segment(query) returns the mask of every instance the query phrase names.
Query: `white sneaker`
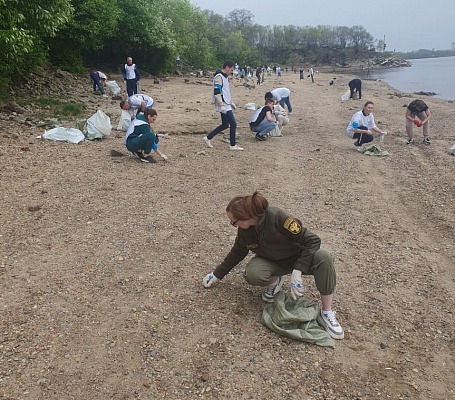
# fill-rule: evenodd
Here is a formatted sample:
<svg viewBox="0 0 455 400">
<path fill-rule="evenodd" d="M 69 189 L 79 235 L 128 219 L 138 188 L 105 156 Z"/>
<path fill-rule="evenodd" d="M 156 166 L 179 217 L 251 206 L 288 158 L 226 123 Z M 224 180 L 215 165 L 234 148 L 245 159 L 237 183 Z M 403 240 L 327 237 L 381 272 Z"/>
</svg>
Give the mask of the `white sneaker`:
<svg viewBox="0 0 455 400">
<path fill-rule="evenodd" d="M 109 96 L 106 94 L 104 94 L 101 96 L 107 98 Z"/>
<path fill-rule="evenodd" d="M 235 151 L 242 151 L 245 149 L 243 148 L 236 144 L 237 145 L 231 146 L 230 145 L 230 150 Z"/>
<path fill-rule="evenodd" d="M 209 137 L 205 136 L 204 135 L 203 139 L 206 144 L 208 148 L 213 148 L 213 145 L 211 144 L 211 140 L 207 138 Z"/>
<path fill-rule="evenodd" d="M 358 152 L 362 152 L 362 154 L 365 150 L 363 146 L 355 146 L 355 147 Z"/>
<path fill-rule="evenodd" d="M 274 298 L 275 294 L 279 292 L 281 288 L 284 281 L 284 276 L 278 276 L 276 280 L 270 284 L 262 294 L 262 297 L 263 301 L 267 302 L 272 303 Z"/>
<path fill-rule="evenodd" d="M 334 311 L 324 312 L 321 308 L 321 310 L 317 317 L 317 321 L 329 334 L 333 339 L 344 339 L 344 332 L 337 320 Z"/>
</svg>

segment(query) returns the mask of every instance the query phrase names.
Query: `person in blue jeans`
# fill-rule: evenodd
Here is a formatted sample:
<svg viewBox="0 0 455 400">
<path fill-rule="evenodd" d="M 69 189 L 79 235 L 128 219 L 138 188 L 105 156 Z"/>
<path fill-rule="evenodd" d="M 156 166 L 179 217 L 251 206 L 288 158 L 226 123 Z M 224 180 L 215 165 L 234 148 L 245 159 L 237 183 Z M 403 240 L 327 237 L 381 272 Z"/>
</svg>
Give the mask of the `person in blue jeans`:
<svg viewBox="0 0 455 400">
<path fill-rule="evenodd" d="M 279 102 L 280 106 L 284 108 L 285 104 L 287 106 L 289 114 L 293 113 L 292 112 L 292 106 L 290 100 L 290 90 L 287 88 L 277 88 L 265 94 L 265 99 L 270 98 L 274 99 L 274 100 Z"/>
<path fill-rule="evenodd" d="M 264 106 L 257 109 L 251 118 L 249 122 L 250 128 L 253 132 L 256 132 L 256 139 L 260 141 L 265 141 L 268 133 L 273 130 L 277 126 L 277 122 L 273 116 L 273 110 L 274 102 L 272 98 L 267 98 Z"/>
<path fill-rule="evenodd" d="M 105 96 L 104 90 L 103 85 L 104 87 L 104 83 L 107 79 L 107 77 L 103 72 L 99 71 L 94 71 L 90 72 L 90 78 L 92 79 L 93 83 L 93 90 L 95 94 L 96 92 L 97 87 L 99 91 L 100 91 L 101 95 Z"/>
</svg>

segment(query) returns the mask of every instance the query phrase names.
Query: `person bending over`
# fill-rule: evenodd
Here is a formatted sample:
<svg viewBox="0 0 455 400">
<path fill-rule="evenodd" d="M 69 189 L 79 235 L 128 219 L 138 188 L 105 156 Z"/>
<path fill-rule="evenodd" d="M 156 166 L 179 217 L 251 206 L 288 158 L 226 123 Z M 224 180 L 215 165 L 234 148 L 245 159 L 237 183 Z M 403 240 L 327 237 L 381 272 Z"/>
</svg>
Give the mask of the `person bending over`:
<svg viewBox="0 0 455 400">
<path fill-rule="evenodd" d="M 143 112 L 147 109 L 152 109 L 154 104 L 154 99 L 149 96 L 142 94 L 136 94 L 127 98 L 127 100 L 122 100 L 120 103 L 120 107 L 121 109 L 129 112 L 131 118 L 133 118 L 135 109 L 138 113 Z"/>
<path fill-rule="evenodd" d="M 359 100 L 361 100 L 362 96 L 362 82 L 361 80 L 356 78 L 356 79 L 351 80 L 348 84 L 350 89 L 350 98 L 353 99 L 354 93 L 357 92 L 359 97 Z"/>
<path fill-rule="evenodd" d="M 265 99 L 269 98 L 273 98 L 274 100 L 279 102 L 279 103 L 284 109 L 285 103 L 287 107 L 289 114 L 292 114 L 292 106 L 290 100 L 290 90 L 287 88 L 277 88 L 265 94 Z"/>
<path fill-rule="evenodd" d="M 413 101 L 407 106 L 406 111 L 406 130 L 408 137 L 407 144 L 414 144 L 413 124 L 419 127 L 423 127 L 423 143 L 427 145 L 431 144 L 429 136 L 429 120 L 431 116 L 430 109 L 424 101 L 418 99 Z"/>
</svg>

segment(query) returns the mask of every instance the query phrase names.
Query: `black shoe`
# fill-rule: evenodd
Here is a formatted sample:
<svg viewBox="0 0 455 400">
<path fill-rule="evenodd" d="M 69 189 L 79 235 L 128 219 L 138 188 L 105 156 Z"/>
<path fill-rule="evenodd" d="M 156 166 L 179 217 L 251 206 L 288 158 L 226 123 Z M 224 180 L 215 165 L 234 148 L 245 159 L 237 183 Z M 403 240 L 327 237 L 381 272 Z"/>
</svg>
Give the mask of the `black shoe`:
<svg viewBox="0 0 455 400">
<path fill-rule="evenodd" d="M 149 155 L 150 156 L 148 156 L 141 158 L 141 161 L 149 163 L 156 163 L 156 161 L 153 157 Z"/>
<path fill-rule="evenodd" d="M 257 135 L 256 133 L 255 138 L 260 141 L 265 141 L 266 139 L 266 137 L 262 136 L 261 137 L 258 133 Z"/>
<path fill-rule="evenodd" d="M 423 139 L 423 144 L 428 145 L 432 144 L 431 143 L 430 139 L 428 138 L 430 137 L 427 137 Z"/>
<path fill-rule="evenodd" d="M 143 154 L 140 152 L 130 152 L 134 155 L 133 156 L 139 159 L 143 159 Z"/>
</svg>

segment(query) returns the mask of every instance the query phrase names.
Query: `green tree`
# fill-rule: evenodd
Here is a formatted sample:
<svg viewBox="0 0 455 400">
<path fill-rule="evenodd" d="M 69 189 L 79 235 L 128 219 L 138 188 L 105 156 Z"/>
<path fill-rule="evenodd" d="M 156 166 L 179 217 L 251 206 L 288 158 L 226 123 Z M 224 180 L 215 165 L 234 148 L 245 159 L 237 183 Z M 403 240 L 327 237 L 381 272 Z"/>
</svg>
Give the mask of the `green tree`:
<svg viewBox="0 0 455 400">
<path fill-rule="evenodd" d="M 59 32 L 57 36 L 49 41 L 50 51 L 50 59 L 52 63 L 68 71 L 83 72 L 83 55 L 102 48 L 107 39 L 116 32 L 121 11 L 116 0 L 71 0 L 74 11 L 73 16 L 63 28 Z"/>
<path fill-rule="evenodd" d="M 69 20 L 73 10 L 69 0 L 37 0 L 32 3 L 28 0 L 0 0 L 0 52 L 3 58 L 3 68 L 2 72 L 3 80 L 0 85 L 7 85 L 13 75 L 24 75 L 32 69 L 46 61 L 46 46 L 44 42 L 47 38 L 55 36 L 59 28 Z"/>
</svg>

